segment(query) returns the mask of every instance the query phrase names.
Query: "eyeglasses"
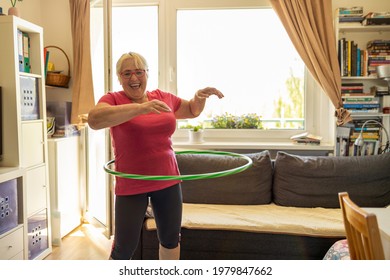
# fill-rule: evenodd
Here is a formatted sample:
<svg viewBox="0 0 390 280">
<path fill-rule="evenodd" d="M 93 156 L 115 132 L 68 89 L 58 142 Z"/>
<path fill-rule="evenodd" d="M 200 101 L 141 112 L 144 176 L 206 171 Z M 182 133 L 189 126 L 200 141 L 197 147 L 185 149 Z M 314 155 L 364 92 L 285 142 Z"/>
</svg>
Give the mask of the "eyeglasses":
<svg viewBox="0 0 390 280">
<path fill-rule="evenodd" d="M 138 78 L 142 78 L 145 74 L 146 70 L 136 69 L 138 70 L 130 71 L 132 70 L 127 70 L 123 72 L 120 74 L 123 79 L 129 79 L 134 75 Z"/>
</svg>

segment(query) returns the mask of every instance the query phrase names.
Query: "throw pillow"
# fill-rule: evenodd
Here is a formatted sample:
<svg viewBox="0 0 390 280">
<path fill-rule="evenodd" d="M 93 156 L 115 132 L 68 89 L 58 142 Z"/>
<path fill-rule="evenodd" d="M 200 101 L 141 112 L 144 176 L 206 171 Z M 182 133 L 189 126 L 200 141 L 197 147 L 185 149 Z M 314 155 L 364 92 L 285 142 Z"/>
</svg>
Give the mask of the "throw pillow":
<svg viewBox="0 0 390 280">
<path fill-rule="evenodd" d="M 358 157 L 295 156 L 284 152 L 278 152 L 275 159 L 273 188 L 274 202 L 279 205 L 301 207 L 320 207 L 339 208 L 338 192 L 348 192 L 352 200 L 358 205 L 362 207 L 383 207 L 390 204 L 390 153 L 378 155 Z"/>
<path fill-rule="evenodd" d="M 269 150 L 257 153 L 245 154 L 252 159 L 254 165 L 242 172 L 227 176 L 211 179 L 205 179 L 182 182 L 183 201 L 189 203 L 220 204 L 245 205 L 268 204 L 271 202 L 272 172 L 272 165 Z M 198 154 L 178 154 L 177 157 L 178 164 L 181 174 L 198 174 L 214 172 L 230 169 L 241 166 L 246 163 L 245 159 L 230 156 L 220 155 Z"/>
</svg>

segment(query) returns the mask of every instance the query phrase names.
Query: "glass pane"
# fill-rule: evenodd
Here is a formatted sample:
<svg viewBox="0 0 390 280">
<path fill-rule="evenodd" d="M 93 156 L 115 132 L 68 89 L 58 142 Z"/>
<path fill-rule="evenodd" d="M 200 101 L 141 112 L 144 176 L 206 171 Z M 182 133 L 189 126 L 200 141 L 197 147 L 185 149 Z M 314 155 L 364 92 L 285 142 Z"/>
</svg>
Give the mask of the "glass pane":
<svg viewBox="0 0 390 280">
<path fill-rule="evenodd" d="M 97 102 L 104 93 L 105 86 L 104 83 L 105 80 L 104 75 L 104 39 L 103 16 L 103 7 L 101 1 L 99 1 L 93 6 L 91 6 L 90 15 L 91 19 L 90 20 L 91 47 L 91 56 L 92 70 L 95 102 Z"/>
<path fill-rule="evenodd" d="M 106 157 L 107 146 L 105 134 L 105 130 L 94 131 L 94 130 L 87 128 L 85 137 L 87 142 L 86 148 L 87 174 L 87 193 L 86 218 L 100 222 L 106 229 L 106 235 L 110 237 L 110 219 L 109 214 L 110 204 L 109 187 L 107 183 L 106 176 L 101 167 L 109 160 Z M 96 103 L 105 92 L 104 75 L 105 75 L 104 66 L 104 43 L 103 8 L 102 1 L 96 1 L 91 7 L 91 17 L 90 24 L 91 30 L 91 54 L 92 70 L 95 101 Z"/>
<path fill-rule="evenodd" d="M 117 78 L 115 70 L 116 62 L 122 54 L 130 51 L 139 53 L 145 57 L 149 65 L 149 70 L 148 89 L 156 89 L 158 86 L 158 6 L 144 6 L 140 7 L 112 7 L 112 39 L 113 67 L 113 91 L 122 90 Z"/>
<path fill-rule="evenodd" d="M 177 17 L 177 27 L 178 95 L 187 99 L 191 98 L 196 90 L 208 86 L 212 86 L 221 90 L 225 94 L 225 99 L 210 98 L 200 120 L 211 120 L 214 116 L 227 113 L 239 116 L 245 114 L 256 114 L 260 116 L 263 122 L 263 128 L 302 128 L 304 115 L 304 65 L 292 44 L 277 16 L 272 9 L 225 9 L 223 10 L 179 10 Z"/>
</svg>

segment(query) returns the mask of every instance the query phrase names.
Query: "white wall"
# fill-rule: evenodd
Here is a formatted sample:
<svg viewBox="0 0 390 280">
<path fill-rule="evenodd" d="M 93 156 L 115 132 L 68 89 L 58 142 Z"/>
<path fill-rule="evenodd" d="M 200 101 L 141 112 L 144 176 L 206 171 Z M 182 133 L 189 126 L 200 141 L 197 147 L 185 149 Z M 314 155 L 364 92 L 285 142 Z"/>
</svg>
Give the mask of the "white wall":
<svg viewBox="0 0 390 280">
<path fill-rule="evenodd" d="M 44 46 L 53 45 L 60 47 L 68 55 L 71 67 L 70 74 L 72 77 L 73 60 L 72 43 L 69 0 L 24 0 L 21 2 L 17 2 L 16 6 L 20 11 L 20 17 L 44 28 Z M 72 79 L 70 79 L 69 88 L 56 88 L 46 87 L 47 101 L 71 101 L 71 97 Z M 65 56 L 58 50 L 54 49 L 50 49 L 51 52 L 49 60 L 55 64 L 56 70 L 63 70 L 62 74 L 67 74 L 68 67 Z M 8 9 L 11 5 L 10 0 L 0 0 L 0 5 L 3 9 L 4 14 L 8 14 Z"/>
</svg>

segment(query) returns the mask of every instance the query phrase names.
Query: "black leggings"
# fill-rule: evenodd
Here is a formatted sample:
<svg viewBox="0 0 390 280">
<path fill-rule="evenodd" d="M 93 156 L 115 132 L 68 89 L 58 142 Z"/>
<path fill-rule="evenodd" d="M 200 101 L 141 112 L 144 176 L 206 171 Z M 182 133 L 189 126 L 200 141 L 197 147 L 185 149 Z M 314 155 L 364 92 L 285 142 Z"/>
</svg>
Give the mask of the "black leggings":
<svg viewBox="0 0 390 280">
<path fill-rule="evenodd" d="M 116 196 L 115 205 L 115 232 L 113 245 L 111 255 L 111 259 L 123 260 L 127 260 L 131 259 L 138 245 L 140 234 L 142 228 L 146 210 L 148 205 L 149 197 L 152 205 L 157 228 L 158 237 L 160 244 L 166 248 L 171 249 L 176 248 L 179 244 L 182 213 L 182 201 L 181 184 L 175 185 L 161 190 L 143 194 L 124 196 Z"/>
</svg>

